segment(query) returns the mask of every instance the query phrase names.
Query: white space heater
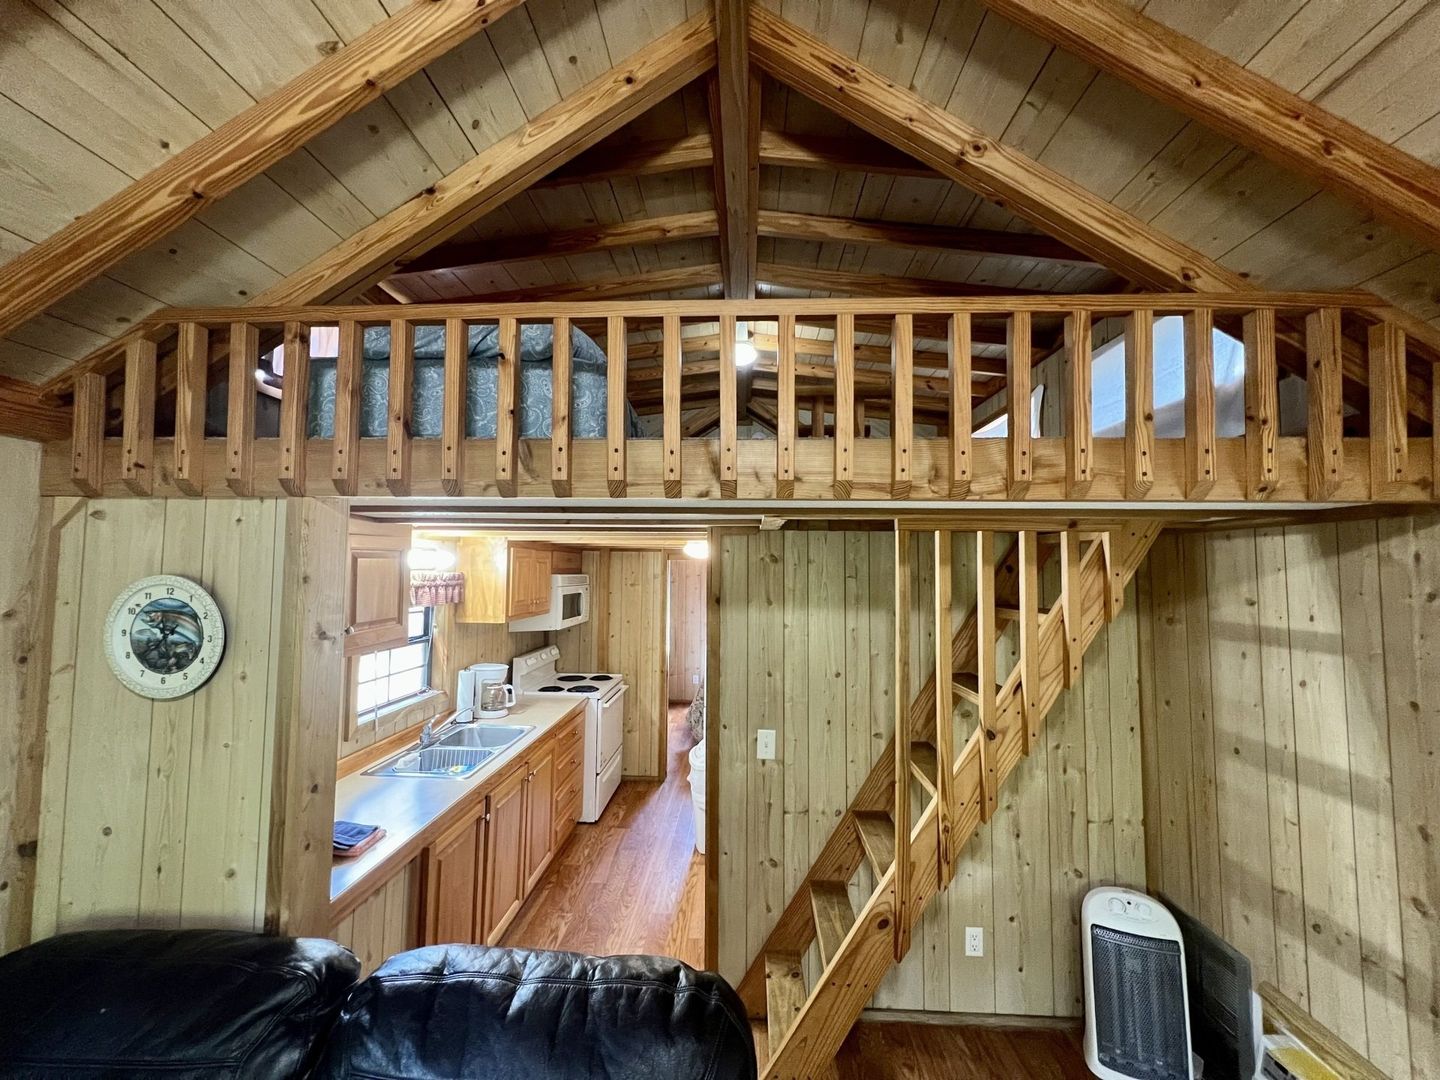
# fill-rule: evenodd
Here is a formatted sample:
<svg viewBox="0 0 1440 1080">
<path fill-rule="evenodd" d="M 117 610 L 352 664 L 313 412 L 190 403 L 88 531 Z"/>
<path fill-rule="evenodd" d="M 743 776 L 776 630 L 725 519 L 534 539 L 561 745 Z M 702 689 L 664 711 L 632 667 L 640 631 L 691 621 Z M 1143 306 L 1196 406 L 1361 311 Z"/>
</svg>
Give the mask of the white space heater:
<svg viewBox="0 0 1440 1080">
<path fill-rule="evenodd" d="M 1088 1068 L 1102 1080 L 1193 1080 L 1188 994 L 1184 946 L 1178 922 L 1164 906 L 1143 893 L 1117 887 L 1101 887 L 1089 892 L 1082 903 L 1082 933 L 1086 1004 L 1084 1049 Z"/>
</svg>

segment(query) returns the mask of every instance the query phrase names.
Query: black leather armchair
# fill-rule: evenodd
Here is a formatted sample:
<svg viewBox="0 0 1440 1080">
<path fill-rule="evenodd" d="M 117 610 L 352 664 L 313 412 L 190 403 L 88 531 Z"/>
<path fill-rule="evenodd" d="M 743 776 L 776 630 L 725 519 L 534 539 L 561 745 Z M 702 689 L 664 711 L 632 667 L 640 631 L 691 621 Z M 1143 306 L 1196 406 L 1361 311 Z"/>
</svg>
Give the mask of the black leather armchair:
<svg viewBox="0 0 1440 1080">
<path fill-rule="evenodd" d="M 347 1001 L 319 1072 L 324 1077 L 402 1077 L 413 1080 L 465 1077 L 474 1080 L 755 1080 L 756 1063 L 752 1036 L 742 1003 L 724 979 L 666 958 L 645 956 L 588 957 L 577 954 L 464 946 L 437 946 L 400 954 L 384 963 Z"/>
<path fill-rule="evenodd" d="M 0 1078 L 164 1077 L 168 1080 L 304 1077 L 310 1073 L 342 1004 L 360 972 L 352 952 L 329 940 L 272 937 L 242 932 L 203 930 L 177 931 L 82 931 L 50 938 L 0 958 Z"/>
</svg>

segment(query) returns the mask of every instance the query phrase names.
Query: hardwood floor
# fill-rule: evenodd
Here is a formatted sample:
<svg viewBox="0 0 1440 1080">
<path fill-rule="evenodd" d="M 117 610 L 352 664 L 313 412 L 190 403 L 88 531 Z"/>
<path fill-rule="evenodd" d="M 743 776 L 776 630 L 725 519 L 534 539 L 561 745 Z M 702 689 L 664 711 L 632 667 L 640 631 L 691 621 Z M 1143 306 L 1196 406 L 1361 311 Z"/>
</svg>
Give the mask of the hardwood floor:
<svg viewBox="0 0 1440 1080">
<path fill-rule="evenodd" d="M 671 955 L 696 967 L 703 967 L 704 897 L 704 858 L 695 851 L 687 753 L 694 746 L 682 706 L 673 706 L 669 713 L 668 770 L 664 782 L 623 781 L 598 823 L 579 825 L 505 935 L 504 946 L 556 949 L 600 955 L 635 953 Z"/>
<path fill-rule="evenodd" d="M 839 1080 L 1072 1080 L 1084 1080 L 1092 1075 L 1084 1064 L 1081 1034 L 1077 1027 L 1041 1029 L 882 1022 L 861 1022 L 846 1040 L 836 1061 Z"/>
</svg>

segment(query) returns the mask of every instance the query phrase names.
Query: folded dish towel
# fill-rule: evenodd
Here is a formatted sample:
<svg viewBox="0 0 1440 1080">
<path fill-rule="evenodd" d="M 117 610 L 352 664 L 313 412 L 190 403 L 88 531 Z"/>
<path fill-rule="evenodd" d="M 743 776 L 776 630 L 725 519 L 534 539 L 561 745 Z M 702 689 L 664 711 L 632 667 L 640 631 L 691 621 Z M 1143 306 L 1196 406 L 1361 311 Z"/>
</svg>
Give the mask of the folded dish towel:
<svg viewBox="0 0 1440 1080">
<path fill-rule="evenodd" d="M 380 826 L 367 825 L 343 821 L 337 821 L 334 826 L 332 841 L 332 851 L 336 856 L 347 857 L 358 856 L 375 844 L 384 835 L 384 831 Z"/>
</svg>

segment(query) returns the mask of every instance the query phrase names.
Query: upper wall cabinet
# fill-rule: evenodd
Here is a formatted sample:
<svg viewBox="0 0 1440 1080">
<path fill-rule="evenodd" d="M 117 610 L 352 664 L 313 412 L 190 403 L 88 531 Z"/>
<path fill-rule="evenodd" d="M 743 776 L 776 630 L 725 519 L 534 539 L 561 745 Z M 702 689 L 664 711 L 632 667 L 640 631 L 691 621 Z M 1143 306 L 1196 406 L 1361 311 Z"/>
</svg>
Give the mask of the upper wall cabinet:
<svg viewBox="0 0 1440 1080">
<path fill-rule="evenodd" d="M 542 614 L 549 610 L 553 551 L 547 548 L 509 543 L 500 537 L 471 537 L 459 542 L 459 567 L 466 577 L 465 597 L 457 615 L 457 621 L 469 623 L 505 623 L 510 619 Z"/>
<path fill-rule="evenodd" d="M 344 651 L 347 656 L 365 653 L 402 644 L 408 639 L 409 573 L 405 559 L 411 542 L 410 526 L 353 520 L 350 527 L 348 550 L 346 631 Z"/>
</svg>

